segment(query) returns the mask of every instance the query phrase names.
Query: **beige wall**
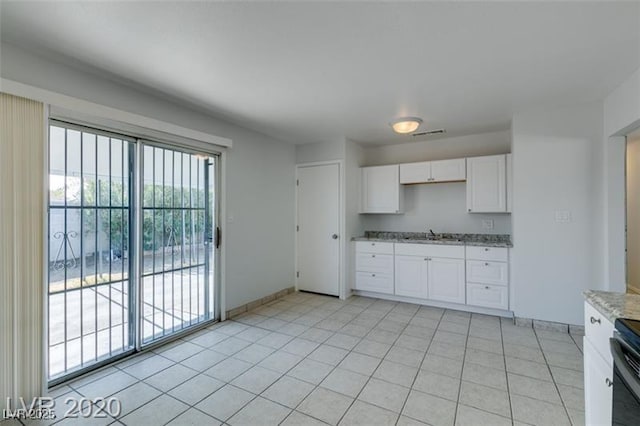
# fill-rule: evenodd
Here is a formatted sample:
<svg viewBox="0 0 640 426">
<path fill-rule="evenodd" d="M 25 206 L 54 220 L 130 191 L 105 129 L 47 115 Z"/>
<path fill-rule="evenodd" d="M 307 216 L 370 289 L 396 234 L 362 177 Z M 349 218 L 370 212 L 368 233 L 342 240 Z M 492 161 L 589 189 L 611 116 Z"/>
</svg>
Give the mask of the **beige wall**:
<svg viewBox="0 0 640 426">
<path fill-rule="evenodd" d="M 627 233 L 626 237 L 627 255 L 627 290 L 640 293 L 640 131 L 627 137 L 626 160 L 626 219 Z"/>
</svg>

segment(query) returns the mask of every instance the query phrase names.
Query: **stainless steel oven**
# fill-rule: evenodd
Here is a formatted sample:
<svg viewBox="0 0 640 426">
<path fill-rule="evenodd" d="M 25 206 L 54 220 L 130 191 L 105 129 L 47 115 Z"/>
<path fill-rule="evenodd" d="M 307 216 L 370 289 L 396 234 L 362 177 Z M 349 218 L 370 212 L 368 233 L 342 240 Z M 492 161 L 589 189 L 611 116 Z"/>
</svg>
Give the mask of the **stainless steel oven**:
<svg viewBox="0 0 640 426">
<path fill-rule="evenodd" d="M 640 321 L 625 319 L 618 319 L 615 323 L 614 337 L 610 339 L 610 343 L 614 366 L 612 425 L 635 426 L 640 425 Z"/>
</svg>

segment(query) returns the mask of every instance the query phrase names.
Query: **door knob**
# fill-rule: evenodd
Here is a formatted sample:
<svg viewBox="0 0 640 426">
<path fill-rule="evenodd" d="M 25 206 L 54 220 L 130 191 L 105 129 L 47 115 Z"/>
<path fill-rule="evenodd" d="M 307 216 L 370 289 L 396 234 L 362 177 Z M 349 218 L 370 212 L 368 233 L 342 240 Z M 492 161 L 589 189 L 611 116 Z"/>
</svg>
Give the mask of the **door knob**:
<svg viewBox="0 0 640 426">
<path fill-rule="evenodd" d="M 338 235 L 337 234 L 333 234 L 332 237 L 333 240 L 338 239 Z"/>
</svg>

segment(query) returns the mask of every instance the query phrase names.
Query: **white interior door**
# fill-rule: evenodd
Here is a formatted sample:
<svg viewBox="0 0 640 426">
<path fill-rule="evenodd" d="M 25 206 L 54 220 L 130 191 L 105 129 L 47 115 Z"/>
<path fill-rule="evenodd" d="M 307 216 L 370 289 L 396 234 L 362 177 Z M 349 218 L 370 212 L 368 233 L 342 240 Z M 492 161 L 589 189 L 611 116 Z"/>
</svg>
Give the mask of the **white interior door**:
<svg viewBox="0 0 640 426">
<path fill-rule="evenodd" d="M 308 291 L 339 296 L 339 253 L 340 245 L 339 224 L 339 164 L 334 164 L 298 167 L 297 206 L 298 217 L 297 230 L 297 248 L 298 252 L 297 265 L 298 289 Z"/>
</svg>

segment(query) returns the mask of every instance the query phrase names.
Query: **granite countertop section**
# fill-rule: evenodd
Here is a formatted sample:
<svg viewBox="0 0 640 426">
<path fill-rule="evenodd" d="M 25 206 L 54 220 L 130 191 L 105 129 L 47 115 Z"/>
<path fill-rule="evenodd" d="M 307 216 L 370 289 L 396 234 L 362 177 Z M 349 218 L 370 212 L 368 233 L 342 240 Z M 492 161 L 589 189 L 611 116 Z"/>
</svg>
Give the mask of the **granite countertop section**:
<svg viewBox="0 0 640 426">
<path fill-rule="evenodd" d="M 613 323 L 618 318 L 626 318 L 636 320 L 640 320 L 640 295 L 624 293 L 590 290 L 583 292 L 586 301 L 590 304 Z"/>
<path fill-rule="evenodd" d="M 430 236 L 426 233 L 404 232 L 395 232 L 365 231 L 365 235 L 361 237 L 356 237 L 351 240 L 356 241 L 365 241 L 388 242 L 402 243 L 425 244 L 448 245 L 483 246 L 500 247 L 513 247 L 510 236 L 505 234 L 464 234 L 442 233 L 435 234 L 435 237 Z"/>
</svg>

